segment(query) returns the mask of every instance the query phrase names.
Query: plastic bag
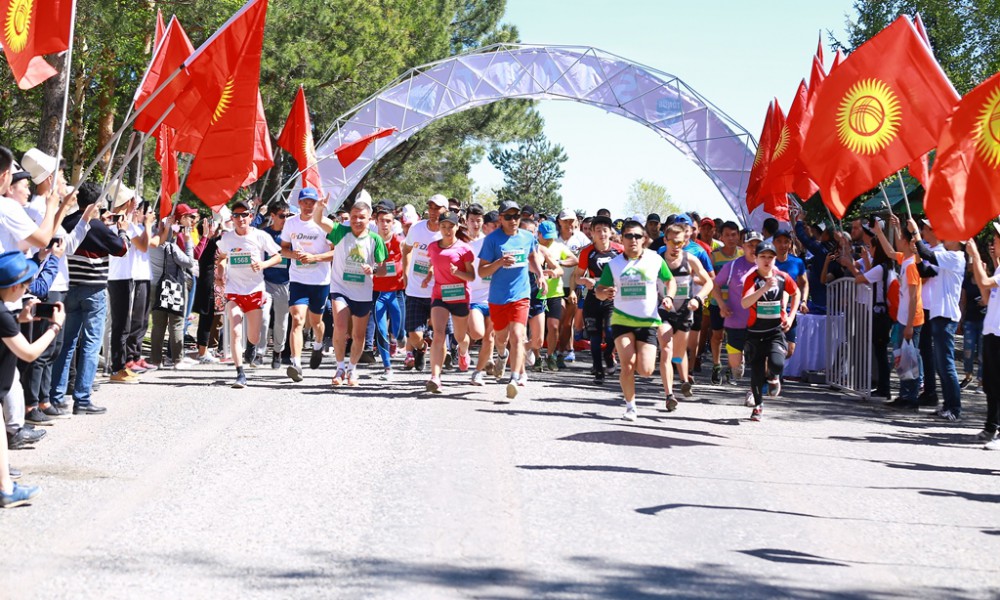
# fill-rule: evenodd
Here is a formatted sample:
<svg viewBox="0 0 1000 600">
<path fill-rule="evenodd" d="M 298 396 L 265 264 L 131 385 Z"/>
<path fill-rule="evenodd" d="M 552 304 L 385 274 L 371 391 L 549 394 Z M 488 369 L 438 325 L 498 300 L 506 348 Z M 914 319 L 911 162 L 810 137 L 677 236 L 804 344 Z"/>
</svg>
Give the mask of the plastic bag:
<svg viewBox="0 0 1000 600">
<path fill-rule="evenodd" d="M 895 367 L 898 376 L 901 381 L 913 380 L 919 378 L 920 362 L 919 352 L 911 340 L 903 340 L 900 348 L 894 351 L 894 359 Z"/>
</svg>

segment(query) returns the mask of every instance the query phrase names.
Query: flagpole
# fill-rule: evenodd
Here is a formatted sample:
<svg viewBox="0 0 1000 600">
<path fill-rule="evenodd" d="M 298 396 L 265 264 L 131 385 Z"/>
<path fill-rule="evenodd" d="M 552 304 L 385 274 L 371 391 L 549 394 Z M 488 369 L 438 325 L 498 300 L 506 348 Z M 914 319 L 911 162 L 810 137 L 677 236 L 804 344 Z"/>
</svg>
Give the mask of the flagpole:
<svg viewBox="0 0 1000 600">
<path fill-rule="evenodd" d="M 64 91 L 62 114 L 58 142 L 56 161 L 56 168 L 61 170 L 60 165 L 63 158 L 63 147 L 68 117 L 69 92 L 71 83 L 73 53 L 75 42 L 75 29 L 78 0 L 74 0 L 73 4 L 70 28 L 70 41 L 66 59 L 66 81 Z"/>
<path fill-rule="evenodd" d="M 130 144 L 129 152 L 124 160 L 121 168 L 116 173 L 113 179 L 109 181 L 105 181 L 101 194 L 102 196 L 107 193 L 110 186 L 110 181 L 118 180 L 120 185 L 120 178 L 131 161 L 141 149 L 142 145 L 133 151 Z M 160 126 L 160 125 L 172 111 L 175 105 L 171 104 L 169 108 L 164 112 L 151 129 L 154 130 Z"/>
<path fill-rule="evenodd" d="M 906 207 L 908 219 L 912 220 L 911 208 L 908 199 L 908 195 L 906 191 L 905 185 L 903 182 L 903 178 L 901 170 L 897 171 L 898 179 L 902 192 Z"/>
</svg>

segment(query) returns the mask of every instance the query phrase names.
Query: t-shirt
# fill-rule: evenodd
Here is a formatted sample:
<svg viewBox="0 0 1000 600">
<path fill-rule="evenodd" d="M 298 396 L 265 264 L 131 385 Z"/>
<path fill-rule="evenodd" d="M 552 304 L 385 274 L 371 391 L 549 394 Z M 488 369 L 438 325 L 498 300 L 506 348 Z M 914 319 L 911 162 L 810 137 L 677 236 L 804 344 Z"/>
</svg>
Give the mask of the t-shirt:
<svg viewBox="0 0 1000 600">
<path fill-rule="evenodd" d="M 738 292 L 743 289 L 744 281 L 748 274 L 756 269 L 756 263 L 743 257 L 741 260 L 731 261 L 723 266 L 715 279 L 715 283 L 720 289 L 725 299 L 725 303 L 731 312 L 731 316 L 725 317 L 724 326 L 731 329 L 746 329 L 749 318 L 749 309 L 742 307 L 742 295 Z"/>
<path fill-rule="evenodd" d="M 0 253 L 24 249 L 22 242 L 39 228 L 25 210 L 16 200 L 0 196 Z"/>
<path fill-rule="evenodd" d="M 656 327 L 661 324 L 658 309 L 659 302 L 657 286 L 658 282 L 667 282 L 672 279 L 672 275 L 663 259 L 651 250 L 644 249 L 639 257 L 630 260 L 625 254 L 618 255 L 607 264 L 597 285 L 616 288 L 611 324 L 635 328 Z"/>
<path fill-rule="evenodd" d="M 142 251 L 135 247 L 131 246 L 128 253 L 132 260 L 132 277 L 133 281 L 150 281 L 152 276 L 150 259 L 148 251 Z M 137 229 L 136 237 L 141 236 L 145 230 L 145 225 L 136 225 Z"/>
<path fill-rule="evenodd" d="M 960 321 L 961 315 L 959 304 L 963 278 L 966 271 L 965 253 L 958 251 L 949 251 L 942 245 L 938 245 L 933 250 L 938 266 L 938 274 L 925 282 L 923 295 L 924 305 L 928 310 L 930 318 L 944 317 L 956 322 Z"/>
<path fill-rule="evenodd" d="M 873 286 L 873 302 L 876 307 L 887 304 L 885 296 L 886 290 L 896 278 L 895 270 L 889 269 L 887 274 L 884 265 L 878 264 L 862 274 L 867 282 Z"/>
<path fill-rule="evenodd" d="M 804 261 L 799 257 L 789 254 L 785 260 L 775 260 L 775 267 L 780 271 L 788 275 L 798 284 L 800 278 L 806 274 L 806 267 Z M 787 305 L 786 309 L 789 313 L 793 307 Z"/>
<path fill-rule="evenodd" d="M 562 267 L 564 272 L 560 278 L 552 278 L 547 281 L 547 290 L 540 291 L 539 298 L 547 299 L 565 297 L 565 292 L 564 287 L 568 287 L 569 282 L 566 273 L 572 274 L 572 267 Z M 552 244 L 545 249 L 553 260 L 558 263 L 574 256 L 573 252 L 566 246 L 558 241 L 553 241 Z"/>
<path fill-rule="evenodd" d="M 373 291 L 380 292 L 398 291 L 403 289 L 402 252 L 403 237 L 397 234 L 392 234 L 388 241 L 383 240 L 387 250 L 388 258 L 386 262 L 386 275 L 374 277 L 373 284 Z"/>
<path fill-rule="evenodd" d="M 599 252 L 592 243 L 582 249 L 579 258 L 578 269 L 584 272 L 586 277 L 593 279 L 596 283 L 600 278 L 606 265 L 615 257 L 624 252 L 623 245 L 611 241 L 608 249 L 603 252 Z M 610 304 L 612 301 L 601 301 Z"/>
<path fill-rule="evenodd" d="M 715 273 L 720 273 L 723 267 L 727 264 L 743 256 L 743 252 L 741 248 L 737 247 L 733 256 L 727 256 L 721 247 L 714 250 L 711 254 L 711 258 Z M 724 287 L 720 287 L 720 292 L 724 300 L 728 299 L 729 288 L 728 284 Z M 718 306 L 714 296 L 711 296 L 710 305 Z"/>
<path fill-rule="evenodd" d="M 462 241 L 457 240 L 450 248 L 441 248 L 438 241 L 429 246 L 429 255 L 434 274 L 433 283 L 432 299 L 441 299 L 446 302 L 469 303 L 469 298 L 467 287 L 467 282 L 451 273 L 451 265 L 455 265 L 460 270 L 465 270 L 465 263 L 475 263 L 475 256 L 470 246 Z"/>
<path fill-rule="evenodd" d="M 406 296 L 420 298 L 429 298 L 433 289 L 429 284 L 427 288 L 420 287 L 424 277 L 428 273 L 430 265 L 428 250 L 430 244 L 441 239 L 440 231 L 434 232 L 430 231 L 427 220 L 422 220 L 411 226 L 405 240 L 405 244 L 412 247 L 407 274 Z"/>
<path fill-rule="evenodd" d="M 786 313 L 781 310 L 784 294 L 795 295 L 798 291 L 798 286 L 793 278 L 777 269 L 772 269 L 775 280 L 769 289 L 750 307 L 747 327 L 748 331 L 760 333 L 770 332 L 779 329 L 786 321 Z M 759 271 L 755 270 L 747 274 L 744 280 L 741 298 L 754 291 L 763 287 L 766 283 L 766 279 L 760 275 Z"/>
<path fill-rule="evenodd" d="M 266 282 L 279 285 L 289 284 L 289 259 L 283 257 L 279 264 L 264 270 L 264 277 Z M 270 236 L 280 245 L 282 233 L 281 231 L 277 231 L 269 227 L 266 227 L 261 230 Z"/>
<path fill-rule="evenodd" d="M 223 234 L 218 245 L 218 250 L 226 256 L 225 294 L 248 295 L 265 290 L 265 284 L 262 270 L 255 272 L 251 267 L 251 263 L 266 261 L 265 254 L 272 255 L 280 253 L 280 248 L 273 238 L 260 230 L 251 228 L 245 236 L 240 236 L 234 231 L 228 231 Z"/>
<path fill-rule="evenodd" d="M 511 236 L 506 235 L 501 227 L 486 236 L 479 256 L 481 261 L 491 263 L 509 255 L 514 256 L 516 260 L 515 264 L 509 267 L 503 265 L 492 274 L 488 299 L 490 304 L 502 305 L 530 297 L 529 262 L 531 254 L 538 249 L 537 237 L 527 231 L 519 229 Z"/>
<path fill-rule="evenodd" d="M 133 279 L 134 256 L 139 251 L 130 243 L 128 251 L 125 256 L 121 257 L 113 256 L 109 257 L 109 281 L 120 281 Z M 143 228 L 135 223 L 131 223 L 126 230 L 129 241 L 142 234 Z"/>
<path fill-rule="evenodd" d="M 382 238 L 366 229 L 361 237 L 355 236 L 350 226 L 335 223 L 333 228 L 327 236 L 327 240 L 334 245 L 333 272 L 337 275 L 332 278 L 330 287 L 331 293 L 339 293 L 354 301 L 363 302 L 371 302 L 373 294 L 373 277 L 365 274 L 363 267 L 367 264 L 374 269 L 388 258 L 388 252 Z"/>
<path fill-rule="evenodd" d="M 310 220 L 303 221 L 301 216 L 294 216 L 285 223 L 281 235 L 281 242 L 290 244 L 293 251 L 300 251 L 310 254 L 322 254 L 330 251 L 327 235 L 321 226 Z M 290 281 L 307 285 L 324 286 L 331 284 L 331 262 L 318 262 L 306 264 L 296 260 L 291 260 L 289 273 Z"/>
<path fill-rule="evenodd" d="M 470 296 L 470 304 L 484 304 L 488 303 L 490 284 L 493 277 L 481 278 L 478 274 L 478 270 L 480 263 L 479 258 L 485 237 L 484 236 L 469 243 L 475 258 L 476 279 L 468 284 L 468 289 Z"/>
<path fill-rule="evenodd" d="M 582 249 L 591 242 L 582 231 L 575 231 L 569 238 L 564 240 L 560 236 L 556 238 L 555 243 L 559 243 L 566 247 L 573 255 L 579 257 Z M 568 287 L 574 267 L 563 267 L 563 274 L 561 277 L 561 283 L 563 287 Z"/>
<path fill-rule="evenodd" d="M 4 342 L 0 341 L 0 398 L 4 398 L 12 388 L 16 374 L 17 357 L 7 346 Z M 21 332 L 17 320 L 17 316 L 9 310 L 6 306 L 0 305 L 0 338 L 6 339 L 17 337 Z"/>
<path fill-rule="evenodd" d="M 913 323 L 914 327 L 923 325 L 924 321 L 922 294 L 922 282 L 917 269 L 914 255 L 904 260 L 902 253 L 897 252 L 894 257 L 901 266 L 897 322 L 905 326 L 907 321 L 909 308 L 909 291 L 913 286 L 916 290 L 916 309 Z"/>
<path fill-rule="evenodd" d="M 1000 288 L 996 287 L 991 287 L 987 310 L 983 325 L 983 335 L 987 335 L 1000 336 Z M 995 285 L 1000 285 L 1000 266 L 995 271 L 992 278 Z"/>
</svg>

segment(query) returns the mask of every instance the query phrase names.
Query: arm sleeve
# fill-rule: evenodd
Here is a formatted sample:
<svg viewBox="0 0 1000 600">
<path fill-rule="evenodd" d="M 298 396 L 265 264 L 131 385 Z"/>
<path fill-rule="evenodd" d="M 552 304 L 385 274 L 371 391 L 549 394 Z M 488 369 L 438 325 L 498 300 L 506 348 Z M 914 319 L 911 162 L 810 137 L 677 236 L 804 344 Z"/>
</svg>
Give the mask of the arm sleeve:
<svg viewBox="0 0 1000 600">
<path fill-rule="evenodd" d="M 170 254 L 173 258 L 174 263 L 183 269 L 190 269 L 194 263 L 192 255 L 189 254 L 183 250 L 174 242 L 169 242 L 172 246 Z"/>
<path fill-rule="evenodd" d="M 384 240 L 378 235 L 369 234 L 375 239 L 374 257 L 375 263 L 378 264 L 385 262 L 388 257 L 388 252 Z M 469 254 L 471 255 L 471 250 L 469 250 Z"/>
<path fill-rule="evenodd" d="M 937 276 L 939 272 L 939 267 L 935 264 L 928 261 L 923 261 L 920 263 L 915 265 L 917 271 L 920 276 L 924 278 L 929 278 Z"/>
<path fill-rule="evenodd" d="M 50 255 L 39 271 L 29 288 L 29 293 L 37 297 L 42 298 L 47 297 L 53 280 L 58 272 L 58 259 Z"/>
<path fill-rule="evenodd" d="M 89 233 L 91 225 L 90 222 L 80 218 L 75 227 L 65 238 L 66 247 L 65 252 L 67 254 L 74 254 Z"/>
<path fill-rule="evenodd" d="M 261 231 L 260 233 L 260 237 L 263 241 L 264 250 L 268 255 L 273 256 L 280 253 L 281 249 L 277 242 L 269 235 Z"/>
<path fill-rule="evenodd" d="M 863 273 L 864 278 L 871 284 L 881 281 L 883 273 L 883 265 L 876 265 L 876 266 Z"/>
<path fill-rule="evenodd" d="M 938 259 L 934 252 L 932 252 L 926 242 L 922 240 L 916 242 L 916 246 L 917 252 L 921 259 L 936 265 L 938 264 Z"/>
<path fill-rule="evenodd" d="M 752 271 L 746 275 L 743 280 L 743 289 L 741 297 L 744 297 L 755 288 L 756 279 Z"/>
<path fill-rule="evenodd" d="M 917 286 L 920 282 L 920 276 L 917 269 L 915 264 L 911 262 L 907 267 L 905 275 L 906 279 L 907 285 L 912 286 Z"/>
</svg>

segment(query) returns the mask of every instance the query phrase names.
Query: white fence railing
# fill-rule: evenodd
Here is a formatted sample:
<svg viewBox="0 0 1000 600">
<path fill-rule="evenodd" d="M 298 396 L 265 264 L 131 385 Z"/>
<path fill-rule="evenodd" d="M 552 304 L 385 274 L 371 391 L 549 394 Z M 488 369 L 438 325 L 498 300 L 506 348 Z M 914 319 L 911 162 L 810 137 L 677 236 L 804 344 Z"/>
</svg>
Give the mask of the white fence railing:
<svg viewBox="0 0 1000 600">
<path fill-rule="evenodd" d="M 872 323 L 873 307 L 872 286 L 860 285 L 850 278 L 842 278 L 827 285 L 827 382 L 833 387 L 868 400 L 871 396 L 872 366 Z"/>
</svg>

